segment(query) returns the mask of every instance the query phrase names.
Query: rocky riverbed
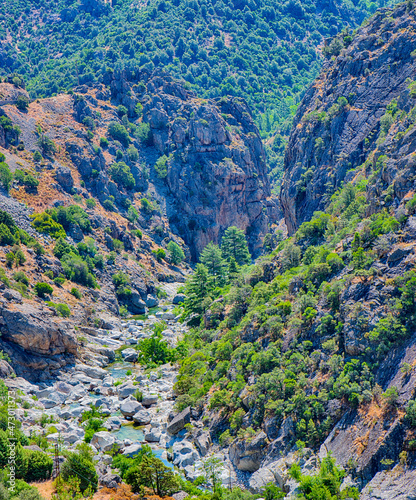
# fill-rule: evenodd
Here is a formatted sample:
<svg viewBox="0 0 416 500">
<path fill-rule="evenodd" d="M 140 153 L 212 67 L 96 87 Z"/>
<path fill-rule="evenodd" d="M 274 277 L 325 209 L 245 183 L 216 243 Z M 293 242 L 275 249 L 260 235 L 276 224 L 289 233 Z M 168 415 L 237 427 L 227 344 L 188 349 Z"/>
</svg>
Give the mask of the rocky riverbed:
<svg viewBox="0 0 416 500">
<path fill-rule="evenodd" d="M 192 433 L 185 427 L 193 416 L 189 407 L 179 414 L 174 412 L 175 399 L 173 391 L 178 368 L 169 364 L 163 365 L 152 371 L 146 371 L 137 363 L 138 353 L 134 348 L 141 339 L 148 338 L 153 334 L 154 324 L 163 320 L 167 325 L 161 335 L 172 348 L 188 329 L 180 324 L 173 311 L 174 306 L 170 301 L 153 314 L 149 314 L 142 319 L 120 320 L 111 330 L 95 329 L 84 330 L 78 339 L 84 344 L 83 359 L 61 375 L 52 383 L 32 384 L 20 377 L 6 379 L 7 386 L 18 389 L 20 407 L 17 414 L 26 435 L 45 435 L 51 446 L 58 442 L 60 449 L 75 449 L 78 444 L 84 441 L 86 422 L 81 422 L 83 413 L 94 407 L 106 416 L 103 426 L 106 430 L 96 432 L 91 440 L 98 472 L 103 482 L 112 472 L 112 452 L 116 450 L 129 457 L 136 455 L 145 443 L 150 445 L 156 455 L 169 465 L 177 467 L 191 480 L 201 475 L 202 458 L 207 455 L 211 443 L 209 435 L 199 420 L 192 420 Z M 218 454 L 224 462 L 223 475 L 223 484 L 236 483 L 236 475 L 227 457 L 223 454 Z M 182 300 L 179 295 L 175 301 Z"/>
</svg>

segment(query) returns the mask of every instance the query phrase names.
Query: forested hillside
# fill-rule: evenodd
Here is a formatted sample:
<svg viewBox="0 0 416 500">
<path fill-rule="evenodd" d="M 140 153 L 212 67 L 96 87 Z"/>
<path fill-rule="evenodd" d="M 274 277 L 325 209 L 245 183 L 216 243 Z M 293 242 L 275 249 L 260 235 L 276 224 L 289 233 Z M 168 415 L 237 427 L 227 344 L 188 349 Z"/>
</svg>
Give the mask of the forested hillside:
<svg viewBox="0 0 416 500">
<path fill-rule="evenodd" d="M 415 252 L 416 225 L 415 166 L 415 10 L 410 2 L 380 12 L 365 26 L 358 30 L 349 47 L 341 50 L 340 56 L 328 62 L 301 104 L 287 150 L 283 188 L 286 216 L 293 237 L 283 240 L 271 254 L 256 261 L 256 266 L 237 266 L 226 248 L 206 247 L 194 275 L 187 281 L 184 314 L 196 327 L 188 339 L 189 355 L 182 363 L 177 388 L 179 406 L 199 406 L 220 446 L 229 447 L 234 466 L 244 471 L 256 471 L 249 483 L 272 472 L 280 474 L 289 451 L 306 445 L 320 451 L 321 457 L 330 451 L 361 488 L 377 473 L 397 465 L 396 474 L 404 474 L 403 464 L 409 465 L 414 478 L 415 450 L 415 299 L 416 295 Z M 380 486 L 390 475 L 380 473 L 361 498 L 412 498 L 392 495 L 393 484 Z M 373 487 L 389 490 L 391 495 L 371 497 Z M 316 196 L 315 188 L 328 191 L 326 197 Z M 414 491 L 415 483 L 405 485 L 403 492 Z"/>
<path fill-rule="evenodd" d="M 274 139 L 268 143 L 269 166 L 275 179 L 280 176 L 285 136 L 289 133 L 291 121 L 304 91 L 319 71 L 320 59 L 317 49 L 326 37 L 333 36 L 344 28 L 357 26 L 378 7 L 386 4 L 385 0 L 371 2 L 367 0 L 338 2 L 317 0 L 276 2 L 272 0 L 188 0 L 163 0 L 151 2 L 120 0 L 105 2 L 98 0 L 65 1 L 7 0 L 0 5 L 0 76 L 16 72 L 24 76 L 31 97 L 49 96 L 78 84 L 96 81 L 106 81 L 113 70 L 125 64 L 132 68 L 164 68 L 174 76 L 183 78 L 203 97 L 214 97 L 228 94 L 245 98 L 253 109 L 256 120 L 265 138 L 270 135 Z M 346 30 L 347 44 L 350 36 Z"/>
</svg>

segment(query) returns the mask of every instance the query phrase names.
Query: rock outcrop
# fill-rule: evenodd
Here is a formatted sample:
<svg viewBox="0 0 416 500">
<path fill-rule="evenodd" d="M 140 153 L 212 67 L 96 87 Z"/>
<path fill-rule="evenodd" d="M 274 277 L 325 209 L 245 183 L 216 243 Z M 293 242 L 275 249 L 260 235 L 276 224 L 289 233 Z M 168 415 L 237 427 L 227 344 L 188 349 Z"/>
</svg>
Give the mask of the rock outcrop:
<svg viewBox="0 0 416 500">
<path fill-rule="evenodd" d="M 158 153 L 167 157 L 166 166 L 167 170 L 166 181 L 169 191 L 166 210 L 171 225 L 190 247 L 192 255 L 196 258 L 209 241 L 218 243 L 227 227 L 234 225 L 244 230 L 247 234 L 251 252 L 256 256 L 262 245 L 262 238 L 267 232 L 268 224 L 276 214 L 276 207 L 271 195 L 264 150 L 258 130 L 253 121 L 248 107 L 243 100 L 229 97 L 212 100 L 202 100 L 167 76 L 155 76 L 147 83 L 148 100 L 144 102 L 144 116 L 151 129 L 154 146 Z"/>
<path fill-rule="evenodd" d="M 74 363 L 78 350 L 78 345 L 72 324 L 66 321 L 60 321 L 52 316 L 51 312 L 26 303 L 19 304 L 13 301 L 12 305 L 0 304 L 0 348 L 12 358 L 14 370 L 18 376 L 23 376 L 29 380 L 46 380 L 57 374 L 64 367 Z"/>
<path fill-rule="evenodd" d="M 406 112 L 414 106 L 413 96 L 409 94 L 409 83 L 416 78 L 416 65 L 414 54 L 416 35 L 413 29 L 416 17 L 414 9 L 408 10 L 404 3 L 393 9 L 381 9 L 362 27 L 357 30 L 350 45 L 341 50 L 340 54 L 325 62 L 320 75 L 306 93 L 298 109 L 286 152 L 284 167 L 285 171 L 281 192 L 281 201 L 289 234 L 293 233 L 303 222 L 310 219 L 314 211 L 324 209 L 333 193 L 339 188 L 344 180 L 351 180 L 354 168 L 363 164 L 387 135 L 385 150 L 390 151 L 394 137 L 389 137 L 390 118 L 385 116 L 396 100 Z M 406 124 L 402 123 L 395 133 L 396 144 L 394 148 L 397 156 L 394 167 L 390 158 L 381 174 L 384 182 L 381 191 L 373 190 L 367 198 L 375 200 L 382 190 L 396 177 L 395 195 L 401 200 L 408 191 L 408 175 L 397 176 L 397 171 L 404 167 L 409 168 L 408 159 L 403 157 L 413 152 L 413 137 L 406 137 Z M 374 158 L 374 170 L 380 169 Z"/>
</svg>

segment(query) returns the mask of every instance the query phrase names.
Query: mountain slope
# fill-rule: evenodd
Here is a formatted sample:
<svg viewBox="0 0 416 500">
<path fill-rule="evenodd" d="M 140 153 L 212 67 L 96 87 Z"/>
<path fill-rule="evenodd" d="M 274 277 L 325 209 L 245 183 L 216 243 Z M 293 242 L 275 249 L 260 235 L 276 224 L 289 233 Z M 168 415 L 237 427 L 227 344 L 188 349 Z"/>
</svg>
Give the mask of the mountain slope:
<svg viewBox="0 0 416 500">
<path fill-rule="evenodd" d="M 392 148 L 403 153 L 398 142 L 414 119 L 410 113 L 414 103 L 414 96 L 409 90 L 409 84 L 416 78 L 416 68 L 414 48 L 416 40 L 414 11 L 407 12 L 406 4 L 394 10 L 379 10 L 367 25 L 357 31 L 349 46 L 343 49 L 339 55 L 326 62 L 319 77 L 307 92 L 299 108 L 286 152 L 284 177 L 282 186 L 281 199 L 289 232 L 293 233 L 305 220 L 309 220 L 315 210 L 322 210 L 327 206 L 333 193 L 340 187 L 345 179 L 351 180 L 355 169 L 366 162 L 366 169 L 378 170 L 381 165 L 376 165 L 378 158 Z M 410 189 L 393 187 L 392 200 L 385 203 L 388 207 L 394 199 L 399 202 Z M 384 174 L 384 183 L 390 184 L 395 174 L 387 179 Z M 380 188 L 373 198 L 375 204 L 381 193 Z M 389 131 L 395 120 L 395 126 Z M 392 167 L 390 159 L 387 164 Z"/>
<path fill-rule="evenodd" d="M 0 67 L 3 75 L 13 72 L 21 73 L 28 82 L 28 89 L 33 97 L 50 95 L 83 83 L 103 80 L 108 72 L 125 64 L 132 69 L 145 68 L 149 71 L 162 67 L 174 76 L 183 78 L 203 97 L 218 97 L 226 94 L 244 97 L 253 109 L 257 124 L 265 135 L 278 132 L 285 135 L 289 132 L 291 119 L 304 90 L 319 71 L 320 59 L 316 51 L 325 37 L 332 36 L 348 26 L 353 29 L 378 7 L 385 5 L 385 1 L 338 2 L 317 0 L 276 2 L 270 0 L 193 1 L 161 1 L 145 3 L 120 0 L 109 2 L 98 0 L 39 2 L 32 0 L 9 1 L 0 6 L 1 38 Z M 282 137 L 277 137 L 269 152 L 274 177 L 279 177 L 281 172 Z M 8 12 L 15 12 L 12 19 Z"/>
<path fill-rule="evenodd" d="M 296 455 L 305 445 L 322 457 L 330 451 L 349 476 L 346 485 L 353 481 L 361 489 L 366 485 L 362 498 L 369 498 L 372 490 L 381 498 L 389 498 L 389 489 L 401 499 L 410 498 L 416 492 L 415 478 L 415 362 L 415 246 L 414 121 L 414 64 L 413 60 L 415 12 L 410 3 L 381 11 L 357 32 L 349 47 L 326 65 L 300 106 L 286 155 L 286 173 L 281 193 L 291 237 L 280 243 L 272 254 L 258 260 L 255 266 L 238 270 L 220 290 L 210 285 L 208 268 L 205 293 L 195 291 L 194 281 L 188 281 L 184 316 L 201 320 L 189 341 L 190 354 L 182 363 L 177 387 L 178 405 L 196 405 L 209 426 L 212 439 L 228 453 L 237 470 L 249 472 L 247 484 L 254 490 L 259 482 L 277 476 L 280 487 L 294 495 L 288 470 Z M 299 462 L 305 472 L 315 468 L 310 449 Z M 400 477 L 407 490 L 400 491 L 392 477 Z M 358 124 L 355 134 L 351 134 L 351 122 Z M 302 165 L 312 169 L 301 177 Z M 292 199 L 295 188 L 303 195 Z M 318 198 L 327 189 L 327 199 Z M 198 292 L 202 301 L 195 307 Z M 350 96 L 355 89 L 357 101 Z M 201 267 L 198 277 L 204 279 Z"/>
<path fill-rule="evenodd" d="M 233 98 L 216 101 L 200 100 L 167 75 L 150 75 L 146 72 L 129 80 L 125 73 L 116 73 L 106 88 L 103 84 L 77 87 L 74 92 L 28 103 L 27 92 L 16 84 L 0 83 L 1 104 L 0 127 L 0 181 L 10 191 L 0 194 L 0 252 L 2 263 L 0 279 L 3 292 L 0 348 L 14 360 L 14 368 L 20 376 L 48 378 L 72 361 L 79 351 L 74 328 L 110 327 L 119 315 L 142 314 L 156 304 L 161 282 L 181 282 L 190 271 L 188 263 L 197 256 L 208 240 L 219 241 L 228 226 L 235 225 L 248 232 L 252 253 L 261 251 L 263 237 L 275 208 L 265 170 L 264 152 L 258 132 L 244 103 Z M 35 287 L 44 282 L 46 299 Z"/>
</svg>

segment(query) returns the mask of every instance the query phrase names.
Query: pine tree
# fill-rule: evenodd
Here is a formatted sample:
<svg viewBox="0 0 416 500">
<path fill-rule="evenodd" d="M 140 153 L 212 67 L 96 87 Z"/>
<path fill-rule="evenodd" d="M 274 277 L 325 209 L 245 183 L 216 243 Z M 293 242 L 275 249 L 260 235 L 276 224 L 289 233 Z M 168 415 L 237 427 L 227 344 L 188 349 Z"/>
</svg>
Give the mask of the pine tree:
<svg viewBox="0 0 416 500">
<path fill-rule="evenodd" d="M 196 267 L 195 271 L 186 284 L 186 292 L 187 298 L 185 302 L 185 305 L 188 310 L 193 313 L 203 313 L 203 303 L 206 296 L 207 296 L 210 289 L 210 279 L 208 269 L 204 265 L 199 263 Z"/>
<path fill-rule="evenodd" d="M 217 286 L 222 284 L 224 280 L 225 261 L 224 261 L 221 250 L 218 246 L 211 242 L 204 248 L 199 260 L 205 265 L 209 273 L 212 277 L 214 286 Z"/>
<path fill-rule="evenodd" d="M 244 232 L 240 229 L 234 226 L 230 226 L 225 232 L 221 242 L 221 247 L 222 253 L 224 258 L 228 260 L 233 257 L 239 266 L 240 265 L 249 264 L 251 261 L 251 256 L 249 252 L 247 243 Z"/>
<path fill-rule="evenodd" d="M 238 266 L 236 261 L 234 257 L 231 257 L 229 261 L 228 270 L 228 278 L 230 281 L 234 279 L 238 276 L 239 272 Z"/>
</svg>

